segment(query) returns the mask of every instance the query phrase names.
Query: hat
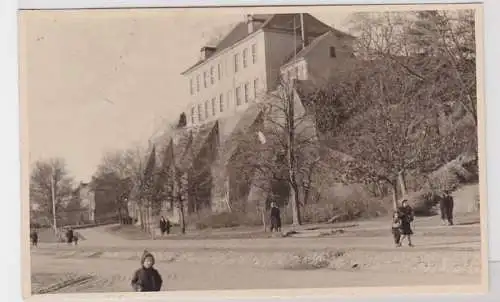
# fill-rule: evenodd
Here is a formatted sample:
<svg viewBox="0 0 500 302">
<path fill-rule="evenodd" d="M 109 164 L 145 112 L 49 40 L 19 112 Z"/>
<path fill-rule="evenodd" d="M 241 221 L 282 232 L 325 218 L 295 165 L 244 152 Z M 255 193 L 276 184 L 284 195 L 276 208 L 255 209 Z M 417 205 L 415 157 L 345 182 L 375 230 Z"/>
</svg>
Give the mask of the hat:
<svg viewBox="0 0 500 302">
<path fill-rule="evenodd" d="M 144 250 L 143 255 L 141 257 L 141 265 L 144 264 L 146 258 L 150 257 L 152 260 L 153 266 L 155 262 L 155 259 L 153 255 L 149 252 L 146 250 Z"/>
</svg>

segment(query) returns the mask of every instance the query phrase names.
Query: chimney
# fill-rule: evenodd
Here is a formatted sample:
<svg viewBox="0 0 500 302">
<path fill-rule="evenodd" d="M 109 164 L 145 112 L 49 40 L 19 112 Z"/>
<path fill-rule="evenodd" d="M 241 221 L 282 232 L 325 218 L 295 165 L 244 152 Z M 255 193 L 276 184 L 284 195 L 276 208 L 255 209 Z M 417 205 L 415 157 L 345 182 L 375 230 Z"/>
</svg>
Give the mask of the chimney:
<svg viewBox="0 0 500 302">
<path fill-rule="evenodd" d="M 302 49 L 303 49 L 307 46 L 309 41 L 308 40 L 309 38 L 307 33 L 307 29 L 305 28 L 304 15 L 303 13 L 300 13 L 300 23 L 301 33 Z"/>
<path fill-rule="evenodd" d="M 201 51 L 201 59 L 204 60 L 208 59 L 208 58 L 215 53 L 216 49 L 215 47 L 205 46 L 206 47 L 202 47 L 200 53 Z"/>
<path fill-rule="evenodd" d="M 246 21 L 248 29 L 248 34 L 251 34 L 254 30 L 254 19 L 253 15 L 249 14 L 246 17 Z"/>
</svg>

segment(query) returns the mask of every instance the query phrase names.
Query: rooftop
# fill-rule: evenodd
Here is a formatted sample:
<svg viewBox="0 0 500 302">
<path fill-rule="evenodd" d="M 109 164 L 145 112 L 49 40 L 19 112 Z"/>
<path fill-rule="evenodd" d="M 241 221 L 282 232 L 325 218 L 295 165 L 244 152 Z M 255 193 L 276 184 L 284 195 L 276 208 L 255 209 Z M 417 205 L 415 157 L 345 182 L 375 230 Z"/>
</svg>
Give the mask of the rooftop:
<svg viewBox="0 0 500 302">
<path fill-rule="evenodd" d="M 293 29 L 294 16 L 300 15 L 295 13 L 290 13 L 288 14 L 257 14 L 252 16 L 254 22 L 253 31 L 249 34 L 247 23 L 246 21 L 239 22 L 215 47 L 215 51 L 209 58 L 200 60 L 182 73 L 184 75 L 190 71 L 224 50 L 232 46 L 260 29 L 265 29 L 286 30 Z M 322 36 L 327 30 L 337 35 L 352 37 L 353 36 L 335 29 L 325 24 L 309 14 L 304 14 L 307 22 L 311 23 L 308 28 L 312 36 Z M 298 27 L 299 23 L 295 26 Z"/>
</svg>

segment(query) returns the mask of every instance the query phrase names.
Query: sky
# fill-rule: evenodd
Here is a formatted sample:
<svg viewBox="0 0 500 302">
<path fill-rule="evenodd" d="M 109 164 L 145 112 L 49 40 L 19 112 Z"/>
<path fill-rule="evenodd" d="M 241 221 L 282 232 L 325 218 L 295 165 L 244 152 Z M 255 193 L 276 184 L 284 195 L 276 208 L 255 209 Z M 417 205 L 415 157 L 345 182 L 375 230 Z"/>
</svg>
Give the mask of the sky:
<svg viewBox="0 0 500 302">
<path fill-rule="evenodd" d="M 20 13 L 20 54 L 21 98 L 25 100 L 27 109 L 21 121 L 27 125 L 29 157 L 30 165 L 36 161 L 56 157 L 64 158 L 70 174 L 78 181 L 89 181 L 105 152 L 129 148 L 138 144 L 145 145 L 153 133 L 166 126 L 169 121 L 175 121 L 188 103 L 188 82 L 180 73 L 196 62 L 200 55 L 200 48 L 215 37 L 227 32 L 234 23 L 244 20 L 245 12 L 235 9 L 183 9 L 179 10 L 163 9 L 149 10 L 145 9 L 135 10 L 124 9 L 120 10 L 28 11 Z M 344 25 L 349 13 L 325 7 L 320 11 L 310 13 L 320 20 L 341 30 L 346 30 Z"/>
</svg>

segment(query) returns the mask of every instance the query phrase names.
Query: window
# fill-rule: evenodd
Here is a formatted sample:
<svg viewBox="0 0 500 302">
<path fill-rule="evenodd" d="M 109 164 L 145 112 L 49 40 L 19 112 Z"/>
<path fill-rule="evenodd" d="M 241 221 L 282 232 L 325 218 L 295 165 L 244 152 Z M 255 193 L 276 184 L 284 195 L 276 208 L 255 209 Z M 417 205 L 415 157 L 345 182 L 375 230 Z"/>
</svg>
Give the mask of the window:
<svg viewBox="0 0 500 302">
<path fill-rule="evenodd" d="M 257 61 L 257 46 L 258 45 L 254 44 L 252 46 L 252 61 L 254 65 Z"/>
<path fill-rule="evenodd" d="M 208 118 L 209 114 L 209 106 L 208 101 L 209 100 L 205 101 L 204 107 L 205 111 L 205 118 Z"/>
<path fill-rule="evenodd" d="M 221 113 L 224 111 L 224 105 L 223 94 L 220 94 L 219 97 L 219 109 Z"/>
<path fill-rule="evenodd" d="M 331 58 L 335 58 L 336 56 L 336 51 L 335 47 L 330 47 L 329 49 L 329 53 Z"/>
<path fill-rule="evenodd" d="M 236 103 L 237 106 L 241 105 L 241 87 L 236 87 L 235 93 Z"/>
<path fill-rule="evenodd" d="M 201 104 L 198 104 L 198 119 L 201 123 L 202 119 L 203 121 L 202 116 L 202 108 Z"/>
<path fill-rule="evenodd" d="M 234 69 L 235 73 L 238 72 L 239 68 L 239 55 L 238 53 L 234 55 Z"/>
<path fill-rule="evenodd" d="M 201 91 L 200 90 L 200 75 L 197 75 L 196 80 L 197 92 Z"/>
<path fill-rule="evenodd" d="M 247 66 L 247 64 L 248 50 L 246 47 L 243 51 L 243 68 L 246 68 Z"/>
<path fill-rule="evenodd" d="M 211 101 L 212 109 L 212 115 L 215 116 L 216 114 L 216 99 L 214 98 L 213 97 Z"/>
<path fill-rule="evenodd" d="M 191 109 L 191 123 L 194 124 L 195 124 L 195 109 L 194 105 Z"/>
<path fill-rule="evenodd" d="M 225 107 L 230 108 L 232 99 L 232 92 L 231 90 L 227 92 L 227 100 L 226 102 L 227 106 Z"/>
<path fill-rule="evenodd" d="M 193 95 L 194 93 L 194 85 L 192 77 L 189 82 L 189 86 L 190 94 Z"/>
<path fill-rule="evenodd" d="M 215 82 L 215 71 L 214 67 L 211 67 L 210 70 L 210 83 L 213 85 Z"/>
<path fill-rule="evenodd" d="M 208 84 L 207 86 L 208 80 L 208 75 L 206 71 L 205 72 L 204 70 L 203 75 L 204 88 L 207 88 Z"/>
<path fill-rule="evenodd" d="M 249 99 L 249 83 L 245 83 L 244 86 L 244 97 L 245 103 L 248 103 Z"/>
<path fill-rule="evenodd" d="M 220 63 L 218 65 L 218 70 L 217 68 L 218 74 L 218 80 L 221 80 L 222 76 L 222 67 Z"/>
<path fill-rule="evenodd" d="M 258 79 L 254 79 L 254 84 L 253 82 L 254 86 L 254 97 L 257 98 L 258 90 Z"/>
</svg>

